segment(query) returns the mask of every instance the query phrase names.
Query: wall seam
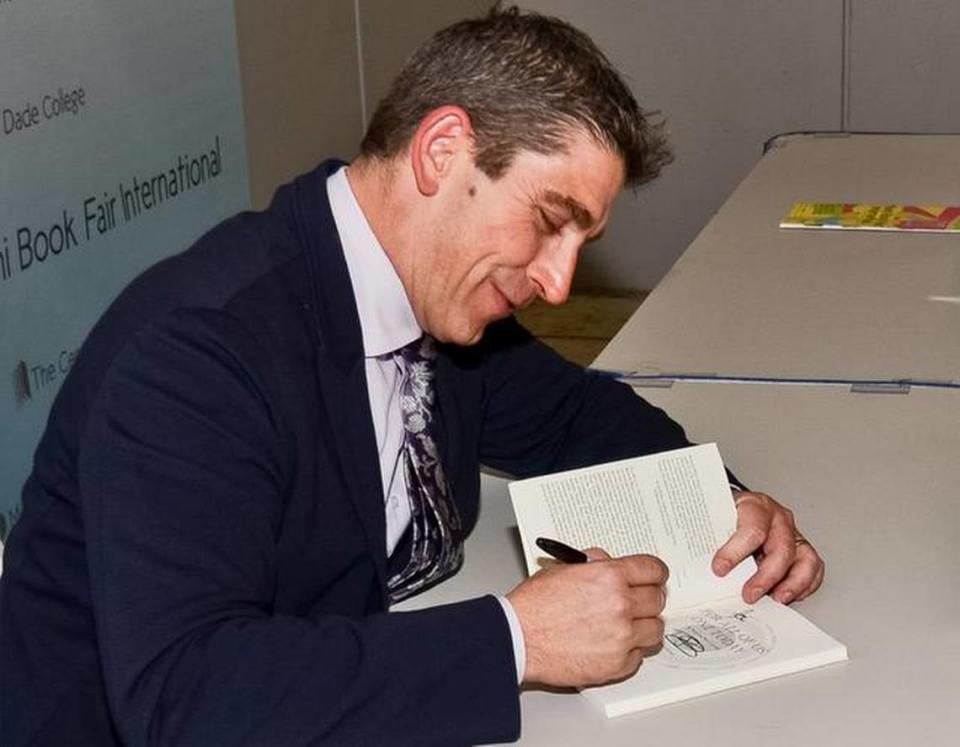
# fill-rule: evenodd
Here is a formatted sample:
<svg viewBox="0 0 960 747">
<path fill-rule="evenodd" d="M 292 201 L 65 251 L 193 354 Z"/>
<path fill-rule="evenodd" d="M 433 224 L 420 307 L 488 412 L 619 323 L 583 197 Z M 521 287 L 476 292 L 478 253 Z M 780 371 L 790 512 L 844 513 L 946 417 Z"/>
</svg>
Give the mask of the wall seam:
<svg viewBox="0 0 960 747">
<path fill-rule="evenodd" d="M 354 0 L 355 30 L 357 55 L 358 73 L 358 84 L 360 99 L 361 123 L 361 137 L 366 130 L 367 124 L 367 112 L 363 49 L 362 40 L 360 5 L 360 0 Z"/>
<path fill-rule="evenodd" d="M 845 132 L 849 130 L 850 122 L 850 69 L 852 18 L 852 0 L 842 0 L 841 42 L 840 115 L 840 130 Z"/>
</svg>

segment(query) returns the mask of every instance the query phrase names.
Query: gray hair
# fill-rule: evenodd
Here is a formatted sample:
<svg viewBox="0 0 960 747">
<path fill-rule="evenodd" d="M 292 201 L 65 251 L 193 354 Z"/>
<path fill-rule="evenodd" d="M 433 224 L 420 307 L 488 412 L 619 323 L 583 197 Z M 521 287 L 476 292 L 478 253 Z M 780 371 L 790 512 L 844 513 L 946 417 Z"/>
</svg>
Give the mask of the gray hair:
<svg viewBox="0 0 960 747">
<path fill-rule="evenodd" d="M 497 5 L 485 17 L 461 21 L 438 32 L 411 56 L 376 109 L 360 148 L 365 157 L 392 158 L 408 145 L 421 120 L 431 111 L 443 105 L 460 105 L 472 119 L 476 165 L 492 179 L 504 174 L 517 153 L 524 150 L 545 154 L 565 152 L 572 131 L 582 129 L 624 160 L 627 184 L 635 186 L 654 179 L 673 158 L 663 136 L 663 122 L 654 122 L 643 112 L 616 69 L 586 34 L 557 18 L 511 8 L 503 9 Z"/>
</svg>

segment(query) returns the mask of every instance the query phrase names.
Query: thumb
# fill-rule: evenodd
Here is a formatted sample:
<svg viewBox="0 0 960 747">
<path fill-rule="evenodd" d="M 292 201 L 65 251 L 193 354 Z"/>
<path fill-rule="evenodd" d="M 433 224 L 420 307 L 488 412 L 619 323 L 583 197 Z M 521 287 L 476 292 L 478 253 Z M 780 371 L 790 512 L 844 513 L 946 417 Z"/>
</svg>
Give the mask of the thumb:
<svg viewBox="0 0 960 747">
<path fill-rule="evenodd" d="M 591 547 L 589 548 L 585 548 L 583 551 L 588 557 L 590 561 L 605 560 L 610 560 L 611 556 L 606 551 L 601 548 L 595 547 Z"/>
</svg>

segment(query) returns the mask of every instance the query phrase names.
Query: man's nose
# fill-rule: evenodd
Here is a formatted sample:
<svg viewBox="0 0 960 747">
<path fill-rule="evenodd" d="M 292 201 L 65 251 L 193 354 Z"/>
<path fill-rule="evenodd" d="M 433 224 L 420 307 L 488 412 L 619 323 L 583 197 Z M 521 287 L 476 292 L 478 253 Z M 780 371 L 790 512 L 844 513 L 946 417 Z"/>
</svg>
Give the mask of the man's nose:
<svg viewBox="0 0 960 747">
<path fill-rule="evenodd" d="M 579 237 L 570 236 L 540 251 L 528 268 L 528 276 L 537 289 L 537 294 L 549 304 L 563 304 L 569 296 L 571 286 L 582 241 Z"/>
</svg>

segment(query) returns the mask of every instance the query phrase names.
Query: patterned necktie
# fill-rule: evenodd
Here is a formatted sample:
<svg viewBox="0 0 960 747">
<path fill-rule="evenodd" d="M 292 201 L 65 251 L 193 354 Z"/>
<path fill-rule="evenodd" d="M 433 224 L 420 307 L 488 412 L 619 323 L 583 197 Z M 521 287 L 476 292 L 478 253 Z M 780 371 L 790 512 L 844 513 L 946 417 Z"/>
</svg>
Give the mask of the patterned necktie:
<svg viewBox="0 0 960 747">
<path fill-rule="evenodd" d="M 403 372 L 400 394 L 400 404 L 404 430 L 402 457 L 411 511 L 411 552 L 406 567 L 388 580 L 390 602 L 397 602 L 456 571 L 462 563 L 463 547 L 460 518 L 450 495 L 433 432 L 434 376 L 436 353 L 433 338 L 424 336 L 395 352 L 393 356 Z"/>
</svg>

